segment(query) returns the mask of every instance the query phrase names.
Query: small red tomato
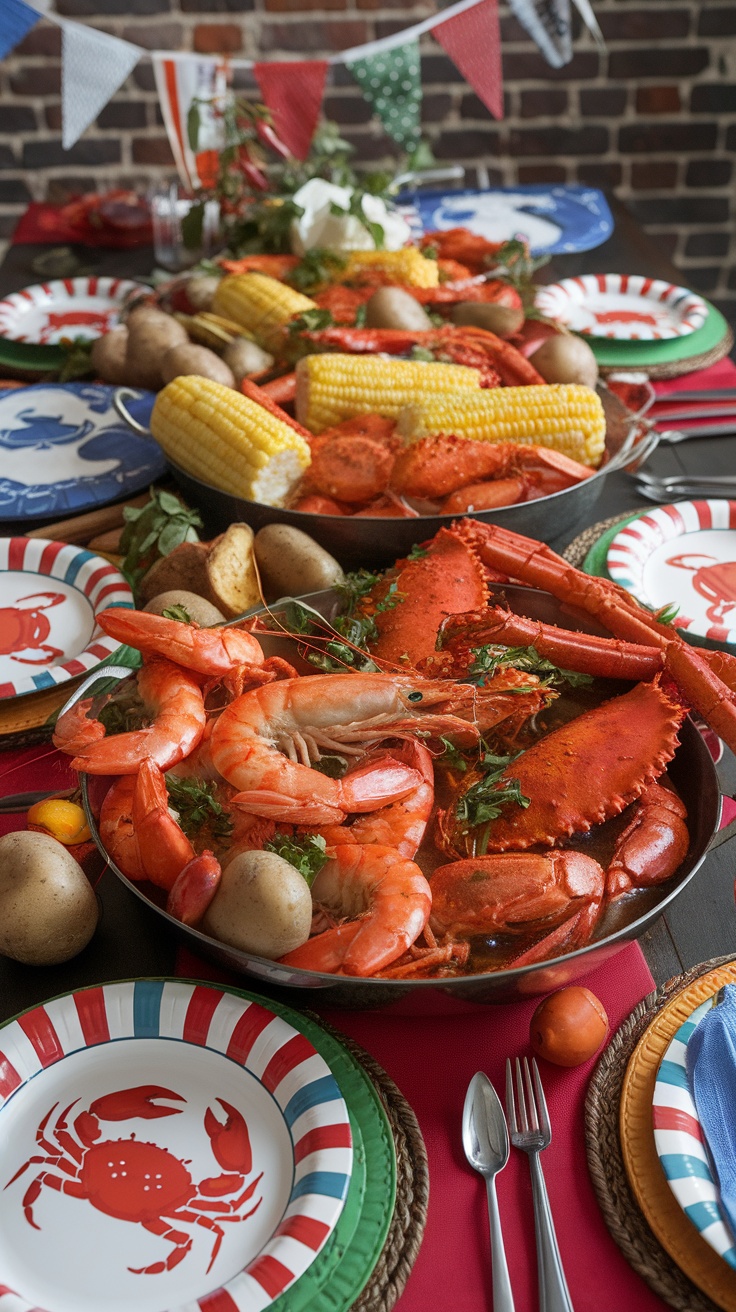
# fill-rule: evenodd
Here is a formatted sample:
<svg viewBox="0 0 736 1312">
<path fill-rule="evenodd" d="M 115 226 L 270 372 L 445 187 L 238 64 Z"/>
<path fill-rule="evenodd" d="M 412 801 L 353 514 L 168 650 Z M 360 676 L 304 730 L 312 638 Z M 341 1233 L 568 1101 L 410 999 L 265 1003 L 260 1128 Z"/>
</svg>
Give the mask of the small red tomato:
<svg viewBox="0 0 736 1312">
<path fill-rule="evenodd" d="M 589 1060 L 602 1046 L 607 1036 L 609 1027 L 607 1015 L 601 1001 L 587 988 L 572 985 L 551 994 L 540 1003 L 533 1015 L 530 1025 L 530 1040 L 535 1053 L 559 1066 L 573 1067 Z"/>
</svg>

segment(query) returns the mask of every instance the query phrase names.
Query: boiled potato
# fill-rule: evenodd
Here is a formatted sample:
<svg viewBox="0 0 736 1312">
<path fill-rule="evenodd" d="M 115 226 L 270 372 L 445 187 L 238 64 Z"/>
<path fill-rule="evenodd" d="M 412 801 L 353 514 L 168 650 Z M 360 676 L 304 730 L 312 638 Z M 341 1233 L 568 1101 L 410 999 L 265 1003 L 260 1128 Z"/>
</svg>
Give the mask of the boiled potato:
<svg viewBox="0 0 736 1312">
<path fill-rule="evenodd" d="M 165 354 L 161 362 L 161 374 L 164 384 L 169 384 L 175 377 L 194 375 L 209 379 L 231 388 L 235 388 L 235 379 L 232 371 L 222 359 L 207 347 L 186 342 L 185 344 L 175 345 Z"/>
<path fill-rule="evenodd" d="M 48 835 L 33 830 L 8 833 L 0 838 L 0 953 L 25 964 L 42 965 L 62 963 L 76 956 L 92 938 L 98 921 L 98 904 L 94 893 L 81 867 L 61 843 Z"/>
<path fill-rule="evenodd" d="M 569 333 L 562 334 L 558 333 L 547 338 L 530 357 L 530 361 L 548 383 L 573 383 L 582 384 L 594 388 L 598 378 L 598 365 L 591 347 L 581 338 Z"/>
<path fill-rule="evenodd" d="M 328 588 L 344 581 L 344 573 L 337 560 L 307 534 L 290 525 L 273 523 L 262 528 L 255 537 L 255 555 L 267 600 L 271 601 L 283 596 L 295 596 Z"/>
<path fill-rule="evenodd" d="M 485 329 L 505 338 L 519 331 L 524 321 L 524 313 L 522 309 L 506 306 L 491 302 L 461 302 L 454 307 L 452 313 L 452 322 L 459 326 L 471 326 Z"/>
<path fill-rule="evenodd" d="M 188 300 L 192 307 L 198 311 L 207 311 L 211 310 L 213 300 L 221 279 L 218 275 L 194 274 L 187 280 L 185 289 Z"/>
<path fill-rule="evenodd" d="M 227 366 L 231 369 L 235 379 L 235 384 L 239 386 L 243 378 L 262 373 L 271 368 L 274 363 L 274 357 L 253 342 L 243 337 L 239 337 L 229 344 L 223 354 L 223 359 Z"/>
<path fill-rule="evenodd" d="M 90 355 L 90 361 L 97 374 L 107 383 L 121 385 L 129 382 L 126 364 L 126 354 L 129 334 L 126 325 L 120 325 L 94 341 Z"/>
<path fill-rule="evenodd" d="M 130 385 L 159 389 L 162 384 L 161 365 L 164 357 L 171 348 L 188 342 L 186 331 L 173 316 L 149 306 L 143 306 L 131 312 L 127 319 L 128 337 L 126 356 L 126 367 Z"/>
<path fill-rule="evenodd" d="M 312 897 L 306 881 L 291 864 L 274 853 L 265 851 L 250 851 L 236 856 L 225 866 L 217 892 L 204 917 L 202 929 L 219 940 L 241 950 L 271 959 L 277 959 L 306 942 L 310 932 L 312 916 Z"/>
<path fill-rule="evenodd" d="M 366 303 L 366 326 L 372 328 L 400 329 L 406 331 L 418 331 L 432 329 L 432 321 L 420 303 L 408 292 L 398 287 L 380 287 Z"/>
<path fill-rule="evenodd" d="M 175 589 L 157 594 L 143 607 L 144 611 L 159 615 L 174 607 L 183 607 L 192 622 L 204 627 L 209 627 L 224 622 L 225 618 L 221 611 L 204 597 L 182 589 Z"/>
<path fill-rule="evenodd" d="M 136 593 L 136 600 L 140 606 L 145 606 L 154 596 L 173 590 L 184 590 L 211 600 L 207 572 L 207 561 L 209 546 L 204 543 L 185 542 L 176 547 L 167 555 L 154 562 L 139 584 Z"/>
</svg>

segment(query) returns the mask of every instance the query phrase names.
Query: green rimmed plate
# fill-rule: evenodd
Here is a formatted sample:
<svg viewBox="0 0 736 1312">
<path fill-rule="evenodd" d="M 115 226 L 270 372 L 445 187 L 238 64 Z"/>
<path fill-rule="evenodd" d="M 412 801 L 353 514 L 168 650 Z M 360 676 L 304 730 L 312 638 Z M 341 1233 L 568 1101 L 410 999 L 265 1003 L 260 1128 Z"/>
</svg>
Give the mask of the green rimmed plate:
<svg viewBox="0 0 736 1312">
<path fill-rule="evenodd" d="M 688 360 L 706 354 L 721 344 L 729 332 L 729 325 L 725 318 L 711 303 L 706 301 L 708 314 L 704 325 L 687 336 L 659 341 L 624 341 L 586 336 L 586 340 L 595 354 L 598 364 L 603 367 L 637 370 Z"/>
</svg>

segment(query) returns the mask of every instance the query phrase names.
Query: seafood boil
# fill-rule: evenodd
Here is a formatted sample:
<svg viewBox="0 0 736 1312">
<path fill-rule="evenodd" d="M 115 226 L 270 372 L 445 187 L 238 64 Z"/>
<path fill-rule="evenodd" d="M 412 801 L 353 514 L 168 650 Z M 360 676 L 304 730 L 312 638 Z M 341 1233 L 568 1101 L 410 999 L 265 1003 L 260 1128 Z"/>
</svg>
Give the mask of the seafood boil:
<svg viewBox="0 0 736 1312">
<path fill-rule="evenodd" d="M 298 870 L 297 901 L 310 903 L 300 941 L 272 956 L 294 969 L 398 979 L 438 978 L 529 965 L 565 954 L 592 941 L 610 909 L 671 878 L 689 853 L 687 812 L 667 772 L 686 713 L 693 708 L 732 746 L 736 745 L 736 661 L 725 654 L 697 651 L 615 585 L 582 574 L 538 541 L 462 518 L 381 576 L 361 573 L 342 584 L 343 609 L 331 626 L 297 602 L 288 632 L 315 672 L 300 675 L 285 659 L 264 656 L 258 636 L 285 624 L 268 613 L 232 627 L 208 629 L 164 616 L 112 608 L 99 616 L 104 632 L 137 647 L 145 659 L 136 684 L 121 703 L 80 702 L 59 719 L 55 739 L 79 771 L 113 777 L 97 820 L 104 847 L 123 875 L 161 889 L 171 915 L 206 932 L 229 886 L 256 878 L 279 879 Z M 489 580 L 536 586 L 597 619 L 614 636 L 599 638 L 528 620 L 489 602 Z M 247 950 L 249 924 L 222 929 Z"/>
</svg>

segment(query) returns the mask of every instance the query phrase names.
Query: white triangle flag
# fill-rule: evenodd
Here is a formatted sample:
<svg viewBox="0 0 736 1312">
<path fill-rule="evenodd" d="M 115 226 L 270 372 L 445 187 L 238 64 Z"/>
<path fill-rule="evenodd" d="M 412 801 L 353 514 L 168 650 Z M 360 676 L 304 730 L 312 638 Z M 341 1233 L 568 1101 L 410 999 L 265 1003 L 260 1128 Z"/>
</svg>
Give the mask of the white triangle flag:
<svg viewBox="0 0 736 1312">
<path fill-rule="evenodd" d="M 572 57 L 572 44 L 570 14 L 570 0 L 509 0 L 511 10 L 516 18 L 534 40 L 549 64 L 557 68 L 569 63 Z"/>
<path fill-rule="evenodd" d="M 143 52 L 139 47 L 90 27 L 58 19 L 62 28 L 62 144 L 65 150 L 72 147 L 109 101 L 139 60 Z"/>
</svg>

